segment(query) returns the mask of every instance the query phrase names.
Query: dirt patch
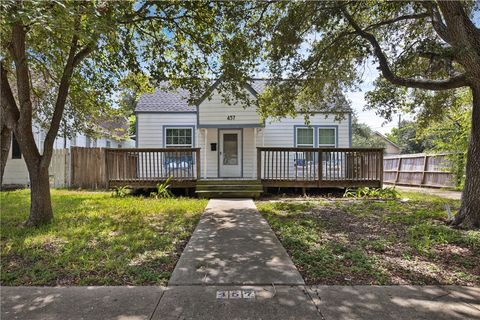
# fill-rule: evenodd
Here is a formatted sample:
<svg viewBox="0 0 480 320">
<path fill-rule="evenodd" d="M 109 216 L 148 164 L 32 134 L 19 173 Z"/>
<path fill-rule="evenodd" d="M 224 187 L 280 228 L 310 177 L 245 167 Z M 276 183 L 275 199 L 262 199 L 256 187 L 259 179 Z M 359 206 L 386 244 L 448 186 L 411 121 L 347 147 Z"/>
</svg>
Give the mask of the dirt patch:
<svg viewBox="0 0 480 320">
<path fill-rule="evenodd" d="M 425 285 L 450 284 L 471 286 L 480 285 L 480 249 L 478 245 L 479 233 L 471 239 L 472 235 L 460 230 L 455 230 L 446 226 L 446 219 L 439 210 L 442 204 L 432 204 L 420 202 L 401 203 L 400 201 L 364 201 L 360 200 L 340 201 L 322 201 L 314 206 L 305 205 L 304 210 L 288 208 L 296 202 L 271 203 L 266 211 L 260 208 L 289 253 L 308 285 L 323 284 L 355 285 L 376 284 L 387 285 L 398 284 Z M 297 235 L 301 231 L 305 231 L 305 240 Z M 297 224 L 311 229 L 294 229 Z M 316 232 L 314 241 L 307 235 Z"/>
</svg>

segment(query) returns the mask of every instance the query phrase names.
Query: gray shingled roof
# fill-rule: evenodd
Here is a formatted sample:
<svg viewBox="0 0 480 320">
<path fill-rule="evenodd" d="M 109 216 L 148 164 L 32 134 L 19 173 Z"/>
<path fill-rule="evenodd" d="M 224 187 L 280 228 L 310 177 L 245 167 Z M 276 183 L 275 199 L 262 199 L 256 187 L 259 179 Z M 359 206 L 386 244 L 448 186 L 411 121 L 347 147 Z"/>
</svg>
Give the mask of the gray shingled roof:
<svg viewBox="0 0 480 320">
<path fill-rule="evenodd" d="M 135 111 L 138 112 L 196 112 L 196 106 L 192 106 L 188 104 L 189 91 L 183 89 L 169 90 L 166 85 L 162 85 L 162 86 L 158 88 L 152 93 L 143 94 L 140 98 L 137 104 Z"/>
<path fill-rule="evenodd" d="M 182 89 L 170 90 L 167 85 L 163 84 L 152 93 L 143 94 L 138 101 L 135 111 L 138 112 L 196 112 L 198 108 L 194 105 L 189 105 L 188 103 L 189 91 Z M 259 94 L 265 90 L 267 84 L 267 80 L 260 79 L 256 79 L 251 81 L 251 87 Z M 344 96 L 342 95 L 335 104 L 336 104 L 338 112 L 342 109 L 346 111 L 350 111 L 350 108 Z M 342 106 L 339 109 L 338 106 Z"/>
</svg>

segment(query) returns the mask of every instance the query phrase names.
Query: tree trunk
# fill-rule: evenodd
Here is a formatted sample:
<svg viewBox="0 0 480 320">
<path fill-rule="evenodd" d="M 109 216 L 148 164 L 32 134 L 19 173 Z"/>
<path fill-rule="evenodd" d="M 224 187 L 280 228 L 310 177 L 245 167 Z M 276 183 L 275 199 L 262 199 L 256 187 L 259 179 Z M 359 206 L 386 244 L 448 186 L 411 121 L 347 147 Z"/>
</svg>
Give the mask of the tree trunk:
<svg viewBox="0 0 480 320">
<path fill-rule="evenodd" d="M 51 221 L 53 217 L 53 212 L 51 202 L 48 166 L 46 167 L 39 164 L 35 164 L 33 165 L 27 165 L 30 177 L 31 193 L 30 215 L 25 223 L 28 226 L 38 226 Z"/>
<path fill-rule="evenodd" d="M 466 176 L 464 188 L 462 194 L 462 200 L 461 207 L 454 219 L 453 224 L 461 228 L 469 229 L 480 228 L 480 83 L 476 83 L 472 88 L 473 100 L 472 121 L 471 134 L 467 156 L 466 169 Z"/>
<path fill-rule="evenodd" d="M 0 156 L 0 189 L 2 189 L 4 172 L 10 148 L 12 136 L 12 132 L 5 124 L 1 129 L 1 136 L 0 145 L 1 149 Z"/>
</svg>

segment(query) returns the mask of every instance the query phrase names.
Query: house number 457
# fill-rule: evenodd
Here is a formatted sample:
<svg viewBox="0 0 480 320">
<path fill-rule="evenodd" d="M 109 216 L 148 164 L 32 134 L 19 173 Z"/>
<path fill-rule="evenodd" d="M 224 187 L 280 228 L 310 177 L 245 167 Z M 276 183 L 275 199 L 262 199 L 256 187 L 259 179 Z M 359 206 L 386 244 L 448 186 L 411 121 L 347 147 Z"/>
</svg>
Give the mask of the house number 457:
<svg viewBox="0 0 480 320">
<path fill-rule="evenodd" d="M 227 115 L 227 120 L 235 120 L 235 115 Z"/>
</svg>

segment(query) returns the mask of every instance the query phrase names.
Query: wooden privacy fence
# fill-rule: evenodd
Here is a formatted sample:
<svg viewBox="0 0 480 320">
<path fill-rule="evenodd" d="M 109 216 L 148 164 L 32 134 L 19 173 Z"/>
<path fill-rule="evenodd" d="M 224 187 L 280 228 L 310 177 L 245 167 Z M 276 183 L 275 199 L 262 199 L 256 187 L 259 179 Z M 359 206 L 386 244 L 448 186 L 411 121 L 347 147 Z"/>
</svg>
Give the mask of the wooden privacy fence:
<svg viewBox="0 0 480 320">
<path fill-rule="evenodd" d="M 51 162 L 49 168 L 50 186 L 58 188 L 61 187 L 66 187 L 70 186 L 70 149 L 58 149 L 53 151 Z"/>
<path fill-rule="evenodd" d="M 337 187 L 364 186 L 381 187 L 383 176 L 382 168 L 383 160 L 383 149 L 349 148 L 297 148 L 257 147 L 257 176 L 265 186 L 318 187 Z"/>
<path fill-rule="evenodd" d="M 455 187 L 455 179 L 450 161 L 446 158 L 446 154 L 427 155 L 425 154 L 409 154 L 405 155 L 387 156 L 384 159 L 384 182 L 401 185 L 412 186 L 441 187 Z"/>
<path fill-rule="evenodd" d="M 71 187 L 93 189 L 102 189 L 108 187 L 105 162 L 105 151 L 108 149 L 98 148 L 71 147 Z"/>
</svg>

